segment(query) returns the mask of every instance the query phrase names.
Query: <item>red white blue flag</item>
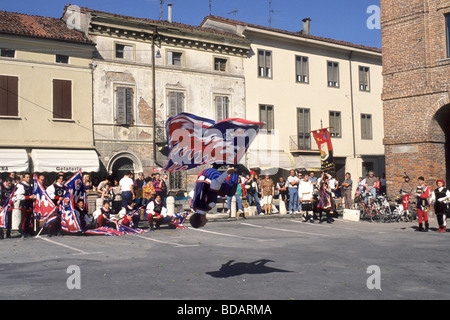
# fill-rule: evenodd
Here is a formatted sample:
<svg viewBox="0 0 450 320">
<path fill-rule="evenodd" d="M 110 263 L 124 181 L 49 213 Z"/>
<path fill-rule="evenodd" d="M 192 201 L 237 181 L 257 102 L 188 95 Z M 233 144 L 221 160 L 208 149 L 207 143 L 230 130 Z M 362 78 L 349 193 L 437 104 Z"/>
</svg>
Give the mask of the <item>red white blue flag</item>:
<svg viewBox="0 0 450 320">
<path fill-rule="evenodd" d="M 189 170 L 199 166 L 215 164 L 228 165 L 237 165 L 264 124 L 237 118 L 227 119 L 216 123 L 215 121 L 187 113 L 181 113 L 178 115 L 167 120 L 166 128 L 169 152 L 166 162 L 163 169 L 170 172 L 175 171 Z"/>
<path fill-rule="evenodd" d="M 65 195 L 60 205 L 61 223 L 61 229 L 67 232 L 74 233 L 83 231 L 82 230 L 78 216 L 75 213 L 73 201 L 72 191 L 68 190 Z"/>
<path fill-rule="evenodd" d="M 12 200 L 14 194 L 16 189 L 16 187 L 15 186 L 13 190 L 11 193 L 4 203 L 0 210 L 0 228 L 3 229 L 7 228 L 8 220 L 8 214 L 7 216 L 8 211 L 12 210 L 13 201 Z"/>
<path fill-rule="evenodd" d="M 85 207 L 88 211 L 88 205 L 85 186 L 83 182 L 82 171 L 80 170 L 75 174 L 70 178 L 70 179 L 66 181 L 64 185 L 66 186 L 66 193 L 70 191 L 72 192 L 72 199 L 74 203 L 77 203 L 79 199 L 83 199 L 85 203 Z"/>
<path fill-rule="evenodd" d="M 57 208 L 38 179 L 36 174 L 34 174 L 33 194 L 36 196 L 34 203 L 33 211 L 35 216 L 39 221 L 43 221 L 48 219 Z"/>
</svg>

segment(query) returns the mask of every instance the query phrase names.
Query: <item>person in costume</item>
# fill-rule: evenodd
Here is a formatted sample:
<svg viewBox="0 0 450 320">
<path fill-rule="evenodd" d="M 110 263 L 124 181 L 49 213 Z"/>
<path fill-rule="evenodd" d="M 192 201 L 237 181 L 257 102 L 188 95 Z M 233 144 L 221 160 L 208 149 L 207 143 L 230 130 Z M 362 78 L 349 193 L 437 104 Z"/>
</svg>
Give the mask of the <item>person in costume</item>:
<svg viewBox="0 0 450 320">
<path fill-rule="evenodd" d="M 416 191 L 413 195 L 417 197 L 417 204 L 418 222 L 419 224 L 418 231 L 429 231 L 429 226 L 428 215 L 427 213 L 429 208 L 429 204 L 428 199 L 430 195 L 430 189 L 425 183 L 424 177 L 420 176 L 418 179 L 419 184 L 416 189 Z M 425 224 L 425 230 L 423 227 L 423 221 Z"/>
<path fill-rule="evenodd" d="M 216 205 L 218 197 L 232 196 L 236 193 L 239 176 L 236 168 L 231 167 L 221 174 L 216 168 L 210 168 L 205 170 L 199 175 L 195 185 L 193 196 L 190 204 L 191 208 L 194 212 L 191 216 L 189 221 L 192 227 L 196 228 L 203 227 L 207 222 L 206 213 L 212 210 Z"/>
<path fill-rule="evenodd" d="M 448 202 L 450 199 L 450 191 L 447 187 L 446 189 L 444 180 L 440 179 L 436 181 L 437 188 L 432 193 L 430 200 L 430 202 L 434 207 L 435 212 L 438 223 L 438 228 L 437 232 L 441 232 L 446 233 L 446 218 L 448 210 Z"/>
<path fill-rule="evenodd" d="M 319 214 L 319 223 L 322 223 L 322 214 L 324 210 L 326 213 L 326 219 L 327 223 L 331 223 L 332 222 L 331 213 L 332 210 L 334 205 L 332 196 L 331 195 L 331 191 L 328 184 L 328 176 L 324 173 L 321 179 L 320 178 L 319 187 L 319 197 L 317 207 Z"/>
</svg>

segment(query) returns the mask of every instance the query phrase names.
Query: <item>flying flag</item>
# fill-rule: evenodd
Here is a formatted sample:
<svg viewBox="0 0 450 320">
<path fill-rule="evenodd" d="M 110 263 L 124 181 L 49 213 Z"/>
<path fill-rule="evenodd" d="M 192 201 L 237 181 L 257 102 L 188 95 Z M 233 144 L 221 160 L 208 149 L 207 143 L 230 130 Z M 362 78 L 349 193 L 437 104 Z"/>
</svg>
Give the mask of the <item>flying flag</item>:
<svg viewBox="0 0 450 320">
<path fill-rule="evenodd" d="M 84 200 L 86 209 L 88 210 L 88 206 L 86 190 L 85 186 L 83 182 L 82 171 L 80 170 L 75 174 L 70 178 L 70 179 L 66 181 L 64 185 L 67 189 L 67 190 L 66 194 L 70 190 L 72 193 L 72 202 L 77 203 L 79 199 L 83 199 Z"/>
<path fill-rule="evenodd" d="M 3 229 L 7 228 L 8 222 L 8 216 L 7 214 L 13 204 L 13 203 L 12 199 L 16 189 L 16 185 L 13 190 L 6 200 L 1 208 L 0 213 L 0 228 Z"/>
<path fill-rule="evenodd" d="M 82 231 L 79 219 L 75 213 L 74 208 L 72 192 L 71 190 L 68 190 L 65 195 L 60 205 L 61 221 L 61 229 L 67 232 L 74 233 Z"/>
<path fill-rule="evenodd" d="M 39 221 L 43 221 L 48 219 L 57 208 L 38 179 L 36 174 L 34 174 L 33 194 L 36 196 L 34 203 L 33 211 L 35 216 Z"/>
<path fill-rule="evenodd" d="M 218 122 L 187 113 L 182 113 L 169 119 L 166 125 L 169 153 L 165 164 L 163 170 L 171 172 L 176 171 L 188 170 L 203 165 L 219 164 L 226 165 L 237 165 L 247 151 L 250 145 L 264 124 L 236 118 L 228 119 Z"/>
<path fill-rule="evenodd" d="M 327 170 L 334 169 L 334 163 L 333 150 L 330 133 L 329 134 L 328 128 L 321 129 L 312 131 L 314 137 L 319 148 L 321 157 L 321 170 Z"/>
</svg>

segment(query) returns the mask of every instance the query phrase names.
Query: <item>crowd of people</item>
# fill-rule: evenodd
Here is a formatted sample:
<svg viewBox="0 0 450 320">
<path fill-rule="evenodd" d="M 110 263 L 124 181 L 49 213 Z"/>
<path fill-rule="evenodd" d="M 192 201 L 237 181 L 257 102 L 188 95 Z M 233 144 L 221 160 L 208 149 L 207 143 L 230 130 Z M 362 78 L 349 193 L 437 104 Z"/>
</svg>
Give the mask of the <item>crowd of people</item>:
<svg viewBox="0 0 450 320">
<path fill-rule="evenodd" d="M 244 206 L 256 206 L 257 215 L 267 215 L 278 212 L 278 208 L 274 205 L 273 199 L 277 198 L 284 203 L 288 214 L 301 214 L 305 221 L 318 219 L 321 224 L 324 212 L 326 222 L 332 223 L 337 209 L 341 207 L 351 209 L 353 197 L 365 198 L 369 195 L 375 197 L 386 193 L 386 180 L 384 174 L 377 178 L 371 170 L 365 178 L 360 177 L 353 194 L 353 183 L 350 173 L 345 173 L 345 179 L 340 180 L 323 170 L 317 178 L 316 172 L 297 173 L 294 169 L 287 178 L 281 177 L 275 183 L 269 174 L 259 175 L 253 170 L 247 175 L 239 176 L 235 195 L 227 195 L 227 208 L 230 213 L 232 199 L 235 197 L 239 216 L 245 217 Z M 89 174 L 84 175 L 83 180 L 86 190 L 96 194 L 103 204 L 90 215 L 87 210 L 85 201 L 82 199 L 75 204 L 75 210 L 83 229 L 95 228 L 111 225 L 117 222 L 137 229 L 140 220 L 144 219 L 148 221 L 150 229 L 159 228 L 163 222 L 174 228 L 183 228 L 184 216 L 169 214 L 166 207 L 167 189 L 167 176 L 156 173 L 146 177 L 140 172 L 135 178 L 133 172 L 128 172 L 120 180 L 109 176 L 102 181 L 91 181 Z M 33 194 L 33 177 L 28 173 L 20 175 L 9 173 L 0 179 L 0 205 L 1 207 L 15 189 L 13 200 L 18 203 L 21 214 L 19 229 L 21 236 L 25 237 L 33 234 L 33 202 L 35 198 Z M 419 231 L 428 230 L 429 226 L 427 211 L 430 205 L 434 206 L 439 226 L 438 232 L 445 232 L 448 207 L 447 203 L 450 198 L 450 189 L 445 188 L 445 181 L 437 180 L 437 189 L 433 191 L 425 185 L 423 177 L 419 177 L 418 186 L 412 195 L 417 197 L 417 212 L 419 220 Z M 65 190 L 64 183 L 68 176 L 58 172 L 54 182 L 48 183 L 46 174 L 37 175 L 39 181 L 55 205 L 59 205 L 64 196 Z M 61 223 L 57 219 L 46 226 L 48 236 L 61 234 Z M 11 209 L 7 214 L 6 237 L 11 237 Z M 0 239 L 4 239 L 4 229 L 0 229 Z"/>
<path fill-rule="evenodd" d="M 141 172 L 135 179 L 133 172 L 127 172 L 120 180 L 109 176 L 102 181 L 92 181 L 87 173 L 82 178 L 87 192 L 96 194 L 102 205 L 90 214 L 87 209 L 86 199 L 78 199 L 74 205 L 74 211 L 83 230 L 87 230 L 107 226 L 113 227 L 118 223 L 127 227 L 138 228 L 139 222 L 142 218 L 148 221 L 151 231 L 165 223 L 174 228 L 184 228 L 183 223 L 187 216 L 181 214 L 173 215 L 169 214 L 165 205 L 167 194 L 166 176 L 161 176 L 158 172 L 145 178 Z M 22 238 L 36 234 L 33 212 L 33 206 L 36 196 L 33 192 L 33 178 L 30 173 L 18 174 L 13 172 L 5 175 L 0 180 L 0 207 L 2 207 L 9 198 L 12 204 L 17 203 L 20 211 L 20 222 L 17 228 Z M 65 195 L 66 191 L 65 183 L 69 176 L 61 172 L 56 175 L 54 182 L 48 183 L 47 180 L 50 175 L 42 174 L 37 174 L 37 179 L 59 211 L 59 206 Z M 61 235 L 61 217 L 56 213 L 44 226 L 48 236 Z M 6 228 L 0 228 L 0 239 L 11 237 L 12 219 L 12 211 L 15 206 L 13 204 L 6 214 Z"/>
</svg>

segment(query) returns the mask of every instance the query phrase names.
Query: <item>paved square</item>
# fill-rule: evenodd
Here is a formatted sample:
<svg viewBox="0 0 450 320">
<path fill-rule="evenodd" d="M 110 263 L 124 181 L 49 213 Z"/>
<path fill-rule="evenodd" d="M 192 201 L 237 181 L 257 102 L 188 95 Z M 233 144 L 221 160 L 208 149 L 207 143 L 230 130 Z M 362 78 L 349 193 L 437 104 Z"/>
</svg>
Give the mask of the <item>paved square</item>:
<svg viewBox="0 0 450 320">
<path fill-rule="evenodd" d="M 356 299 L 450 299 L 450 281 L 447 275 L 450 259 L 448 250 L 450 234 L 414 232 L 416 223 L 387 223 L 351 222 L 338 219 L 332 224 L 304 223 L 298 218 L 288 216 L 283 218 L 265 217 L 222 222 L 210 222 L 202 229 L 173 230 L 163 229 L 138 235 L 127 235 L 119 237 L 93 236 L 68 236 L 47 238 L 7 239 L 0 241 L 1 249 L 0 279 L 2 286 L 0 299 L 116 299 L 249 300 Z M 368 288 L 368 279 L 372 276 L 371 265 L 379 268 L 381 290 Z M 74 274 L 68 266 L 78 267 L 80 289 L 69 289 L 68 284 Z M 431 227 L 437 224 L 432 220 Z"/>
</svg>

